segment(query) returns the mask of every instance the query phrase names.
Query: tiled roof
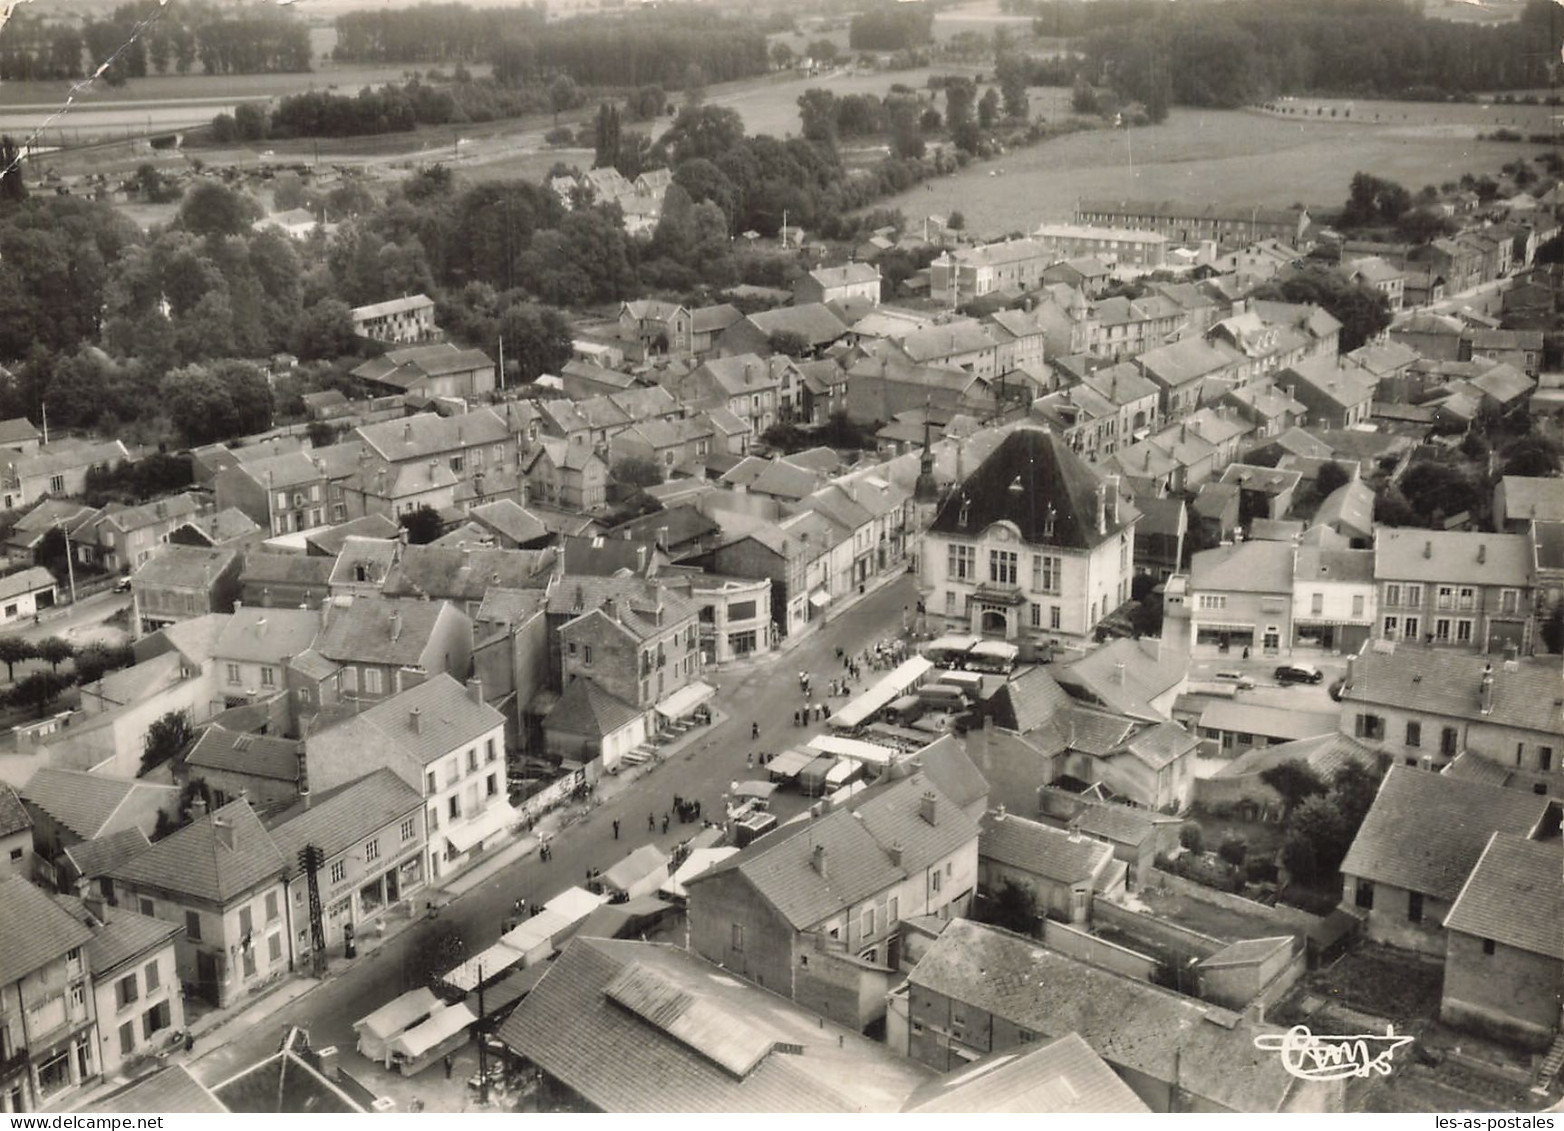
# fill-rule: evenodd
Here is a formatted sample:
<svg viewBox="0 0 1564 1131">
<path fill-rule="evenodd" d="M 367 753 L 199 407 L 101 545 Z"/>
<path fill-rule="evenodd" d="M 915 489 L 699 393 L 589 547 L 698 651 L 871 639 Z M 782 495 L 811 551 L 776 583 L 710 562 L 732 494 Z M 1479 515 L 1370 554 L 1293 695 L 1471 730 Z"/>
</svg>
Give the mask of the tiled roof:
<svg viewBox="0 0 1564 1131">
<path fill-rule="evenodd" d="M 497 623 L 513 626 L 519 625 L 545 609 L 547 602 L 547 592 L 537 589 L 510 589 L 502 587 L 491 587 L 485 594 L 481 603 L 473 616 L 474 622 Z"/>
<path fill-rule="evenodd" d="M 695 607 L 687 598 L 668 586 L 636 577 L 610 577 L 566 576 L 550 592 L 548 611 L 551 616 L 573 617 L 601 608 L 610 598 L 616 602 L 619 622 L 641 637 L 663 633 L 697 613 Z M 652 612 L 659 609 L 662 613 L 660 624 Z"/>
<path fill-rule="evenodd" d="M 213 654 L 217 659 L 262 662 L 280 662 L 309 648 L 321 629 L 321 614 L 314 610 L 244 607 L 233 613 L 213 648 Z"/>
<path fill-rule="evenodd" d="M 1375 496 L 1372 489 L 1361 480 L 1355 479 L 1338 488 L 1324 499 L 1315 513 L 1314 522 L 1366 533 L 1374 529 Z"/>
<path fill-rule="evenodd" d="M 852 802 L 817 819 L 777 830 L 690 883 L 692 902 L 699 902 L 698 885 L 712 876 L 737 869 L 760 895 L 797 929 L 804 930 L 923 870 L 978 836 L 978 826 L 936 788 L 926 776 L 918 774 L 860 794 Z M 936 823 L 931 824 L 919 814 L 924 792 L 935 793 Z M 817 849 L 824 850 L 825 875 L 812 863 Z M 901 863 L 893 863 L 889 849 L 898 842 L 902 847 Z"/>
<path fill-rule="evenodd" d="M 163 546 L 134 573 L 133 579 L 138 588 L 154 587 L 209 588 L 216 580 L 239 556 L 238 550 L 228 548 L 214 548 L 169 544 Z"/>
<path fill-rule="evenodd" d="M 120 907 L 104 907 L 105 921 L 100 926 L 92 927 L 93 937 L 86 948 L 90 969 L 95 977 L 106 975 L 122 964 L 169 943 L 184 929 L 181 925 L 147 916 Z M 61 903 L 81 921 L 86 922 L 89 913 L 79 899 L 62 895 Z"/>
<path fill-rule="evenodd" d="M 335 558 L 349 537 L 361 537 L 373 539 L 395 539 L 400 531 L 399 525 L 392 519 L 384 515 L 374 514 L 361 517 L 331 528 L 311 534 L 306 544 L 319 554 L 331 559 Z"/>
<path fill-rule="evenodd" d="M 1561 664 L 1556 657 L 1524 657 L 1517 660 L 1515 670 L 1506 670 L 1502 664 L 1492 665 L 1493 698 L 1491 715 L 1482 713 L 1481 691 L 1484 668 L 1492 663 L 1487 657 L 1399 641 L 1390 651 L 1372 647 L 1358 657 L 1352 678 L 1342 691 L 1342 701 L 1386 706 L 1419 714 L 1485 721 L 1557 735 L 1564 732 L 1564 703 L 1561 698 Z"/>
<path fill-rule="evenodd" d="M 261 551 L 253 551 L 245 554 L 240 573 L 240 581 L 249 588 L 273 584 L 312 586 L 324 589 L 329 581 L 333 566 L 333 559 L 314 555 Z"/>
<path fill-rule="evenodd" d="M 756 1112 L 895 1111 L 929 1072 L 887 1051 L 883 1044 L 827 1023 L 786 999 L 730 976 L 683 949 L 658 944 L 576 937 L 499 1029 L 499 1040 L 601 1112 Z M 784 1053 L 779 1045 L 796 1046 L 801 1052 Z"/>
<path fill-rule="evenodd" d="M 412 545 L 404 548 L 386 576 L 382 591 L 387 598 L 414 597 L 457 602 L 480 601 L 489 588 L 542 588 L 548 584 L 556 558 L 553 550 L 469 549 Z"/>
<path fill-rule="evenodd" d="M 91 466 L 96 464 L 113 465 L 129 458 L 129 453 L 122 442 L 116 439 L 111 441 L 78 443 L 58 443 L 41 447 L 30 456 L 15 456 L 9 461 L 18 478 L 38 477 Z"/>
<path fill-rule="evenodd" d="M 955 736 L 947 734 L 917 752 L 914 763 L 942 794 L 964 810 L 980 799 L 986 799 L 989 792 L 989 784 L 967 754 L 961 743 Z"/>
<path fill-rule="evenodd" d="M 990 811 L 983 816 L 979 841 L 979 856 L 1062 884 L 1074 884 L 1090 881 L 1112 860 L 1112 849 L 1099 841 L 1075 836 L 1068 832 L 1011 814 Z"/>
<path fill-rule="evenodd" d="M 1235 484 L 1246 490 L 1261 492 L 1273 496 L 1297 487 L 1302 478 L 1301 472 L 1291 470 L 1271 468 L 1248 464 L 1236 463 L 1228 466 L 1223 473 L 1221 482 Z"/>
<path fill-rule="evenodd" d="M 0 444 L 11 444 L 40 439 L 40 432 L 27 418 L 19 417 L 0 421 Z"/>
<path fill-rule="evenodd" d="M 299 777 L 299 754 L 303 746 L 299 741 L 266 735 L 238 733 L 217 724 L 206 728 L 184 759 L 187 766 L 235 773 L 287 782 L 296 782 Z"/>
<path fill-rule="evenodd" d="M 958 918 L 951 921 L 908 976 L 914 988 L 926 988 L 1048 1038 L 1074 1032 L 1119 1072 L 1132 1072 L 1160 1082 L 1177 1082 L 1181 1090 L 1230 1110 L 1255 1113 L 1277 1111 L 1301 1090 L 1320 1087 L 1295 1081 L 1277 1055 L 1254 1048 L 1254 1036 L 1279 1030 L 1252 1024 L 1206 1003 L 1095 967 L 1047 949 L 1031 939 Z"/>
<path fill-rule="evenodd" d="M 1036 428 L 1018 428 L 1010 434 L 944 502 L 929 528 L 935 533 L 975 538 L 995 522 L 1010 521 L 1019 528 L 1023 542 L 1079 549 L 1092 548 L 1121 531 L 1127 523 L 1120 521 L 1136 514 L 1128 500 L 1119 500 L 1115 514 L 1100 532 L 1096 522 L 1096 493 L 1100 485 L 1107 491 L 1100 477 L 1055 434 Z M 1051 525 L 1052 534 L 1043 533 Z"/>
<path fill-rule="evenodd" d="M 1457 897 L 1494 831 L 1527 837 L 1539 826 L 1550 804 L 1548 798 L 1516 790 L 1453 779 L 1416 768 L 1392 767 L 1381 784 L 1376 798 L 1341 866 L 1341 873 L 1451 901 Z"/>
<path fill-rule="evenodd" d="M 847 326 L 822 303 L 808 303 L 765 311 L 749 316 L 746 320 L 767 337 L 779 332 L 799 333 L 811 346 L 819 346 L 835 341 L 847 333 Z"/>
<path fill-rule="evenodd" d="M 1128 806 L 1109 804 L 1086 805 L 1072 823 L 1080 833 L 1107 841 L 1138 845 L 1155 833 L 1155 823 L 1146 811 Z"/>
<path fill-rule="evenodd" d="M 245 474 L 261 487 L 279 490 L 317 482 L 325 478 L 325 472 L 303 451 L 293 451 L 238 465 L 222 474 L 227 475 Z"/>
<path fill-rule="evenodd" d="M 106 873 L 114 880 L 136 886 L 148 886 L 222 905 L 284 875 L 288 865 L 246 800 L 241 799 L 229 804 L 158 841 L 146 851 Z M 225 822 L 233 836 L 231 849 L 213 822 Z"/>
<path fill-rule="evenodd" d="M 55 578 L 49 570 L 39 565 L 0 578 L 0 600 L 54 588 L 56 584 Z"/>
<path fill-rule="evenodd" d="M 1153 379 L 1170 388 L 1177 388 L 1207 376 L 1229 366 L 1233 360 L 1227 354 L 1198 337 L 1191 337 L 1144 352 L 1136 361 L 1143 371 Z"/>
<path fill-rule="evenodd" d="M 1045 1112 L 1051 1115 L 1122 1113 L 1145 1113 L 1151 1111 L 1078 1034 L 1070 1033 L 1044 1044 L 991 1053 L 915 1090 L 902 1111 L 920 1114 L 1027 1114 Z"/>
<path fill-rule="evenodd" d="M 461 349 L 450 342 L 391 351 L 364 363 L 353 371 L 354 375 L 371 381 L 389 384 L 406 389 L 424 377 L 476 369 L 493 368 L 494 362 L 479 350 Z"/>
<path fill-rule="evenodd" d="M 257 534 L 262 528 L 243 512 L 232 506 L 211 514 L 192 517 L 181 525 L 197 531 L 212 544 L 221 544 Z"/>
<path fill-rule="evenodd" d="M 1168 691 L 1186 677 L 1186 664 L 1175 654 L 1164 658 L 1159 655 L 1160 641 L 1116 638 L 1095 649 L 1080 660 L 1069 665 L 1055 677 L 1068 689 L 1075 688 L 1112 709 L 1148 718 L 1162 718 L 1150 706 L 1150 701 Z M 1117 666 L 1124 663 L 1122 678 Z"/>
<path fill-rule="evenodd" d="M 1069 704 L 1070 697 L 1044 666 L 1034 666 L 1024 670 L 1010 679 L 994 697 L 993 708 L 997 724 L 1024 734 L 1043 725 L 1055 717 L 1059 710 Z"/>
<path fill-rule="evenodd" d="M 1293 547 L 1284 543 L 1250 541 L 1196 552 L 1191 559 L 1189 588 L 1192 593 L 1233 592 L 1272 594 L 1291 594 L 1293 587 Z"/>
<path fill-rule="evenodd" d="M 354 661 L 409 666 L 417 665 L 442 613 L 447 607 L 446 602 L 403 598 L 359 597 L 345 608 L 334 608 L 314 644 L 316 651 L 337 663 Z"/>
<path fill-rule="evenodd" d="M 20 799 L 12 788 L 4 783 L 0 783 L 0 837 L 8 836 L 31 828 L 32 821 Z"/>
<path fill-rule="evenodd" d="M 18 875 L 0 875 L 0 984 L 9 987 L 28 974 L 64 957 L 69 950 L 86 945 L 91 939 L 91 930 L 42 890 Z"/>
<path fill-rule="evenodd" d="M 1183 756 L 1192 753 L 1199 744 L 1199 740 L 1176 722 L 1164 721 L 1136 732 L 1123 745 L 1123 749 L 1153 771 L 1159 771 Z"/>
<path fill-rule="evenodd" d="M 1373 584 L 1373 554 L 1371 550 L 1342 550 L 1307 547 L 1297 549 L 1295 579 L 1299 586 L 1312 582 L 1325 582 L 1359 584 Z"/>
<path fill-rule="evenodd" d="M 1547 522 L 1564 521 L 1564 478 L 1549 478 L 1505 476 L 1500 480 L 1504 491 L 1505 515 L 1506 520 L 1535 520 Z"/>
<path fill-rule="evenodd" d="M 1205 958 L 1198 964 L 1201 969 L 1215 969 L 1255 964 L 1263 961 L 1282 949 L 1290 950 L 1293 945 L 1294 935 L 1285 935 L 1265 938 L 1244 939 L 1233 942 Z"/>
<path fill-rule="evenodd" d="M 1564 849 L 1557 837 L 1543 844 L 1501 831 L 1493 833 L 1445 920 L 1446 928 L 1556 959 L 1564 959 Z"/>
<path fill-rule="evenodd" d="M 150 847 L 150 840 L 140 828 L 128 828 L 70 846 L 64 851 L 79 876 L 91 879 L 101 875 Z"/>
<path fill-rule="evenodd" d="M 626 522 L 614 528 L 611 532 L 614 537 L 627 536 L 633 539 L 659 539 L 665 543 L 665 547 L 676 546 L 718 533 L 722 527 L 695 506 L 684 504 L 664 509 Z M 659 533 L 666 530 L 666 535 Z"/>
<path fill-rule="evenodd" d="M 417 761 L 426 764 L 481 738 L 503 724 L 504 717 L 490 705 L 474 703 L 467 689 L 443 671 L 424 682 L 379 703 L 344 723 L 343 727 L 353 727 L 369 741 L 393 742 Z M 414 710 L 420 712 L 416 730 L 411 717 Z"/>
<path fill-rule="evenodd" d="M 212 654 L 218 640 L 231 619 L 232 613 L 211 613 L 168 625 L 138 641 L 135 652 L 139 662 L 169 649 L 176 650 L 196 665 L 202 665 Z"/>
<path fill-rule="evenodd" d="M 583 677 L 572 679 L 542 723 L 545 729 L 569 734 L 605 736 L 612 735 L 642 716 L 644 712 L 604 689 L 592 679 Z"/>
<path fill-rule="evenodd" d="M 468 512 L 471 518 L 519 544 L 546 537 L 549 533 L 548 528 L 536 517 L 519 504 L 510 500 L 500 500 L 472 507 Z"/>
<path fill-rule="evenodd" d="M 116 818 L 130 813 L 136 807 L 128 804 L 135 794 L 171 799 L 177 792 L 174 787 L 147 782 L 116 779 L 80 771 L 46 766 L 38 769 L 19 793 L 24 801 L 45 811 L 59 823 L 87 841 L 119 829 Z"/>
<path fill-rule="evenodd" d="M 300 849 L 309 844 L 320 847 L 328 859 L 354 846 L 389 825 L 421 809 L 423 795 L 405 783 L 391 768 L 382 767 L 311 802 L 308 806 L 296 805 L 271 822 L 268 832 L 290 871 L 296 870 Z M 398 845 L 381 845 L 387 859 L 397 854 Z"/>
<path fill-rule="evenodd" d="M 505 442 L 510 439 L 510 431 L 504 419 L 490 408 L 485 407 L 465 414 L 449 417 L 428 413 L 362 426 L 356 430 L 357 436 L 384 459 L 394 464 L 412 460 L 421 460 L 466 448 Z M 493 364 L 479 354 L 481 363 Z"/>
<path fill-rule="evenodd" d="M 121 1114 L 159 1114 L 173 1112 L 192 1114 L 227 1114 L 229 1109 L 193 1077 L 183 1065 L 175 1064 L 140 1077 L 129 1085 L 94 1102 L 83 1110 L 90 1112 Z"/>
</svg>

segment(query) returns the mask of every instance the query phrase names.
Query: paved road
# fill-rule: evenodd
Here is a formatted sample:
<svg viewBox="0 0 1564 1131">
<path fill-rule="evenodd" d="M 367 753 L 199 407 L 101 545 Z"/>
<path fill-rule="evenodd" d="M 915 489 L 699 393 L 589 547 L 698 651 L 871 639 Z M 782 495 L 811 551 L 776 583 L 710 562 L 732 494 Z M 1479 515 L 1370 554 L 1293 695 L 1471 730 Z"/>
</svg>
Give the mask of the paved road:
<svg viewBox="0 0 1564 1131">
<path fill-rule="evenodd" d="M 691 832 L 674 818 L 666 835 L 661 832 L 661 817 L 675 794 L 702 799 L 705 813 L 716 813 L 729 781 L 750 776 L 744 761 L 752 750 L 779 751 L 824 728 L 799 729 L 792 724 L 792 711 L 798 706 L 797 671 L 810 670 L 818 683 L 839 673 L 835 647 L 858 649 L 899 630 L 903 607 L 917 601 L 912 576 L 904 576 L 841 613 L 812 638 L 785 655 L 716 676 L 718 708 L 729 716 L 690 746 L 553 839 L 553 860 L 545 864 L 531 854 L 449 903 L 435 921 L 421 921 L 384 943 L 374 955 L 295 1001 L 230 1044 L 204 1054 L 191 1067 L 202 1083 L 215 1084 L 275 1049 L 283 1027 L 294 1023 L 309 1029 L 314 1047 L 337 1044 L 349 1072 L 368 1067 L 352 1050 L 355 1039 L 352 1023 L 413 986 L 420 966 L 418 955 L 452 931 L 462 938 L 469 955 L 497 940 L 502 919 L 518 897 L 541 903 L 567 887 L 583 883 L 588 868 L 607 869 L 634 848 L 651 841 L 666 851 Z M 803 807 L 803 799 L 784 793 L 773 808 L 784 816 Z M 751 742 L 751 722 L 760 723 L 760 742 Z M 655 814 L 658 831 L 648 834 L 647 813 Z M 613 839 L 612 821 L 621 821 L 620 840 Z"/>
</svg>

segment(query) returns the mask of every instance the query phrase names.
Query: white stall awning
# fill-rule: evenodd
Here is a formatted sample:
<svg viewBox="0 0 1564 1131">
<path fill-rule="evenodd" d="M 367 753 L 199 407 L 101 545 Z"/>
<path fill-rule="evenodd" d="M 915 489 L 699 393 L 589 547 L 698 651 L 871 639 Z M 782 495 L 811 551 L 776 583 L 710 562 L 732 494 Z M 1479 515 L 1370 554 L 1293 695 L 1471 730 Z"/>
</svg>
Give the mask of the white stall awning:
<svg viewBox="0 0 1564 1131">
<path fill-rule="evenodd" d="M 464 853 L 480 842 L 499 833 L 522 819 L 520 814 L 504 800 L 496 798 L 491 800 L 489 807 L 472 819 L 446 827 L 444 835 L 458 851 Z"/>
<path fill-rule="evenodd" d="M 683 718 L 715 695 L 716 690 L 713 686 L 697 680 L 673 692 L 655 706 L 656 711 L 665 717 L 671 719 Z"/>
</svg>

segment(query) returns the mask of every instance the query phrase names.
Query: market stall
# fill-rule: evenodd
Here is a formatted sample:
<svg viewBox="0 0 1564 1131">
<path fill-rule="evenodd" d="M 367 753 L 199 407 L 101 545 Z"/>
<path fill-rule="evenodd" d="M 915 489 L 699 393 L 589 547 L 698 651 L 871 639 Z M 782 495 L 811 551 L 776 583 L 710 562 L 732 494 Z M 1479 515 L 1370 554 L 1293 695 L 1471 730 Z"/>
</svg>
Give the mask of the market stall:
<svg viewBox="0 0 1564 1131">
<path fill-rule="evenodd" d="M 391 1063 L 391 1042 L 401 1033 L 422 1023 L 436 1010 L 442 1008 L 439 998 L 426 987 L 418 987 L 352 1024 L 358 1035 L 357 1050 L 365 1058 L 380 1062 L 388 1068 Z"/>
</svg>

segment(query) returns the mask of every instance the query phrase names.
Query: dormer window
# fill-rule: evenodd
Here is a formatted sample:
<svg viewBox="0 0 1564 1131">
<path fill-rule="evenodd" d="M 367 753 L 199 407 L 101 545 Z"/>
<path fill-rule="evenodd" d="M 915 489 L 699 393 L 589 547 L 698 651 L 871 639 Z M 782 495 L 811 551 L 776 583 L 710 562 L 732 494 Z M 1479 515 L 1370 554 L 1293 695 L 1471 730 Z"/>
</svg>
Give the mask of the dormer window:
<svg viewBox="0 0 1564 1131">
<path fill-rule="evenodd" d="M 1056 516 L 1056 510 L 1051 503 L 1044 515 L 1043 530 L 1044 537 L 1050 538 L 1054 536 Z"/>
<path fill-rule="evenodd" d="M 964 496 L 960 503 L 958 518 L 958 525 L 964 526 L 968 525 L 970 517 L 970 501 Z"/>
</svg>

